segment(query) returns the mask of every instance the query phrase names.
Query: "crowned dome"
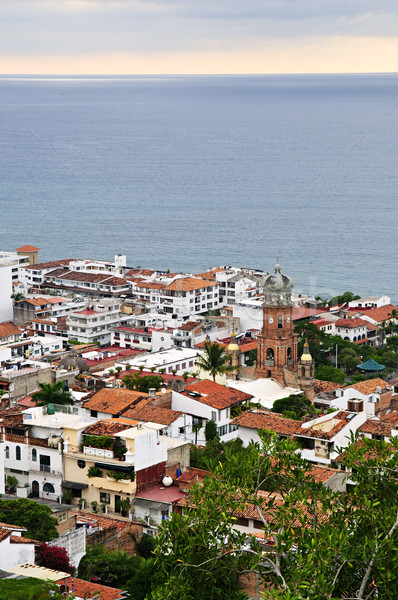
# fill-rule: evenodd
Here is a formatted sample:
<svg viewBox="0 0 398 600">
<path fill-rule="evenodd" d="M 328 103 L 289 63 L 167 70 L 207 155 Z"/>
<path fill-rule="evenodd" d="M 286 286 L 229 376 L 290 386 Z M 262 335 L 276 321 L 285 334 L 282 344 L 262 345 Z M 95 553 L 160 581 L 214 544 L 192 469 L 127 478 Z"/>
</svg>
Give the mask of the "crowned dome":
<svg viewBox="0 0 398 600">
<path fill-rule="evenodd" d="M 274 272 L 266 276 L 263 282 L 264 294 L 266 303 L 281 304 L 289 304 L 291 300 L 291 292 L 294 285 L 294 280 L 290 277 L 282 273 L 280 264 L 277 263 L 274 268 Z"/>
</svg>

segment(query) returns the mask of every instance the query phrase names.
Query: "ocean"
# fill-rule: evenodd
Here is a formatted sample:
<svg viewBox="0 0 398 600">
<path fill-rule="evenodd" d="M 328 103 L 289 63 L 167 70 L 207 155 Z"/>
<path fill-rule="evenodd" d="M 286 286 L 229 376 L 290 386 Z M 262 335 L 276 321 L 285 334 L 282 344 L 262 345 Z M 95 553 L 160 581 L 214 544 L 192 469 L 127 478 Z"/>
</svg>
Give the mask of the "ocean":
<svg viewBox="0 0 398 600">
<path fill-rule="evenodd" d="M 25 244 L 39 246 L 41 261 L 71 257 L 112 259 L 115 253 L 127 254 L 127 265 L 196 273 L 219 264 L 261 268 L 270 272 L 278 258 L 284 272 L 295 278 L 297 291 L 329 296 L 348 290 L 364 295 L 387 294 L 398 303 L 396 268 L 398 217 L 398 74 L 373 75 L 56 77 L 0 76 L 0 250 L 10 250 Z"/>
</svg>

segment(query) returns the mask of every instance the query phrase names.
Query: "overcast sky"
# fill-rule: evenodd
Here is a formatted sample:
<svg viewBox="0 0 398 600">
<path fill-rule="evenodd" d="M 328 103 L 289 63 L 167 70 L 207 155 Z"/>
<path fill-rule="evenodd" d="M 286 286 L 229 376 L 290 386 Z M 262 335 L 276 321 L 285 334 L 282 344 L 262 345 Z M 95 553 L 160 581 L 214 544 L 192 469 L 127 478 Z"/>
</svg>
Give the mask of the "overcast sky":
<svg viewBox="0 0 398 600">
<path fill-rule="evenodd" d="M 394 0 L 0 0 L 0 73 L 77 73 L 109 74 L 128 73 L 261 73 L 380 72 L 396 71 L 398 62 L 398 2 Z"/>
</svg>

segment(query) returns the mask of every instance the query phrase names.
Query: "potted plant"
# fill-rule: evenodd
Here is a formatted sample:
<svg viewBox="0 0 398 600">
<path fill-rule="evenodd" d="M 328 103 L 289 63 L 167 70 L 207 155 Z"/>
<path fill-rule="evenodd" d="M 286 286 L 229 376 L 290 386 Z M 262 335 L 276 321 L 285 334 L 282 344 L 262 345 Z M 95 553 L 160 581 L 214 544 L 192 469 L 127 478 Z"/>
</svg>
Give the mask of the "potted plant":
<svg viewBox="0 0 398 600">
<path fill-rule="evenodd" d="M 98 508 L 98 504 L 97 501 L 93 501 L 90 503 L 94 513 L 97 513 Z"/>
<path fill-rule="evenodd" d="M 120 504 L 121 512 L 122 516 L 127 516 L 129 507 L 130 505 L 130 499 L 128 498 L 124 498 L 120 500 Z"/>
</svg>

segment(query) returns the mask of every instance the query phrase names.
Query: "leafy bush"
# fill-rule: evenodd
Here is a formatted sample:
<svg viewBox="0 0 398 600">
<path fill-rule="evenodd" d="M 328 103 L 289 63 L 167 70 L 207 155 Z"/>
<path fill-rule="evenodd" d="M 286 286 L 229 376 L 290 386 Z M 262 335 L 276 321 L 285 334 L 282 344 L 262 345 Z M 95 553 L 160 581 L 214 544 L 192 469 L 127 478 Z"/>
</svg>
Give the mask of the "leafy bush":
<svg viewBox="0 0 398 600">
<path fill-rule="evenodd" d="M 73 573 L 74 568 L 71 564 L 68 554 L 65 548 L 54 546 L 50 546 L 43 542 L 36 550 L 36 564 L 47 568 L 69 573 Z"/>
<path fill-rule="evenodd" d="M 89 467 L 87 475 L 88 478 L 98 477 L 102 477 L 102 470 L 95 466 L 90 466 L 92 467 Z"/>
</svg>

